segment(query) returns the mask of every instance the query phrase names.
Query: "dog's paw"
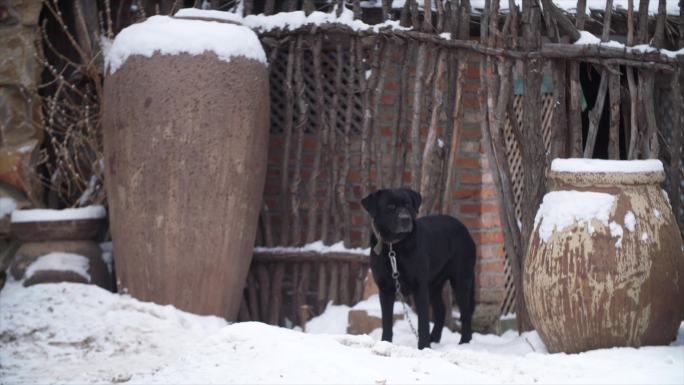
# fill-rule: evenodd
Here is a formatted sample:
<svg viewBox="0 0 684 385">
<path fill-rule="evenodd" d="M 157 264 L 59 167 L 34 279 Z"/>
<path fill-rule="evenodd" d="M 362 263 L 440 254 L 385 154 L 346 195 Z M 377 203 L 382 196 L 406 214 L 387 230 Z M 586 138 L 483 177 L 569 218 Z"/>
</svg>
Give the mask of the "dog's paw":
<svg viewBox="0 0 684 385">
<path fill-rule="evenodd" d="M 439 343 L 441 339 L 441 333 L 436 333 L 434 332 L 430 334 L 430 341 L 435 343 Z"/>
<path fill-rule="evenodd" d="M 466 344 L 470 342 L 472 338 L 472 336 L 467 336 L 463 335 L 460 340 L 459 344 Z"/>
</svg>

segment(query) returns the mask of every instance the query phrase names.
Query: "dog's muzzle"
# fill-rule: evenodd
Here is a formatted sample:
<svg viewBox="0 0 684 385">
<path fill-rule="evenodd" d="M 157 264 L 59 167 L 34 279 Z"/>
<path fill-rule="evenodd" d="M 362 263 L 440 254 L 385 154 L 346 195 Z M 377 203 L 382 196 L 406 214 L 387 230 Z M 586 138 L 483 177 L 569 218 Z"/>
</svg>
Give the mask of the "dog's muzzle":
<svg viewBox="0 0 684 385">
<path fill-rule="evenodd" d="M 413 223 L 413 219 L 410 214 L 411 213 L 405 212 L 400 212 L 397 217 L 397 223 L 395 233 L 406 233 L 412 231 Z"/>
</svg>

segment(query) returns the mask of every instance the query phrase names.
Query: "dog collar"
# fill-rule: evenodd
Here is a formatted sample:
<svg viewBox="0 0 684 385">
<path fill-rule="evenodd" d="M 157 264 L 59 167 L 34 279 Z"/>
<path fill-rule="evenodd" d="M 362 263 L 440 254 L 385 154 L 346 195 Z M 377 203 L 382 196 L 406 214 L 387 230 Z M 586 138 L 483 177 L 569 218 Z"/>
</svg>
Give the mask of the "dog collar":
<svg viewBox="0 0 684 385">
<path fill-rule="evenodd" d="M 403 237 L 396 241 L 392 242 L 385 241 L 378 230 L 377 229 L 374 221 L 371 221 L 371 226 L 372 230 L 378 241 L 376 245 L 373 247 L 373 251 L 377 254 L 375 255 L 381 255 L 383 249 L 383 245 L 386 244 L 390 245 L 390 246 L 395 244 L 404 239 L 403 238 Z"/>
</svg>

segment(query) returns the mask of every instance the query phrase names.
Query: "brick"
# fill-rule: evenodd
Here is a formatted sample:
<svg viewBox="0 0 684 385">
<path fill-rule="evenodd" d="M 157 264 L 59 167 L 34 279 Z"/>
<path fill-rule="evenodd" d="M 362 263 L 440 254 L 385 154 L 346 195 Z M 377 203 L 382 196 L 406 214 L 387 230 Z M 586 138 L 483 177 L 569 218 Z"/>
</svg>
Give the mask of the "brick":
<svg viewBox="0 0 684 385">
<path fill-rule="evenodd" d="M 477 245 L 483 244 L 498 243 L 503 243 L 503 233 L 500 231 L 496 231 L 494 232 L 487 232 L 473 233 L 472 236 Z"/>
<path fill-rule="evenodd" d="M 482 259 L 499 259 L 503 260 L 504 256 L 504 249 L 502 245 L 483 245 L 477 248 L 479 257 Z"/>
<path fill-rule="evenodd" d="M 481 132 L 479 128 L 480 127 L 469 128 L 465 128 L 464 126 L 461 131 L 461 137 L 464 138 L 481 138 Z"/>
<path fill-rule="evenodd" d="M 474 64 L 469 64 L 466 69 L 466 76 L 470 78 L 479 78 L 480 76 L 479 64 L 476 64 L 472 63 Z"/>
<path fill-rule="evenodd" d="M 478 153 L 479 153 L 481 148 L 481 145 L 478 140 L 478 142 L 470 142 L 462 141 L 461 146 L 461 150 L 465 152 Z"/>
<path fill-rule="evenodd" d="M 318 142 L 318 138 L 317 137 L 305 136 L 303 140 L 303 148 L 307 150 L 315 150 L 316 146 Z M 296 146 L 295 142 L 293 144 Z"/>
<path fill-rule="evenodd" d="M 486 187 L 486 188 L 481 189 L 480 193 L 480 197 L 484 199 L 487 199 L 496 198 L 496 193 L 495 189 L 490 187 Z"/>
<path fill-rule="evenodd" d="M 498 216 L 478 216 L 475 218 L 463 218 L 462 221 L 471 231 L 477 229 L 489 229 L 495 227 L 500 227 L 501 225 L 500 221 Z"/>
<path fill-rule="evenodd" d="M 481 162 L 479 158 L 458 158 L 456 161 L 456 166 L 462 168 L 481 168 Z"/>
<path fill-rule="evenodd" d="M 380 104 L 382 104 L 391 105 L 395 103 L 396 97 L 395 95 L 390 95 L 384 94 L 386 95 L 382 95 L 380 99 Z"/>
<path fill-rule="evenodd" d="M 464 112 L 463 118 L 463 122 L 466 123 L 473 123 L 479 125 L 481 122 L 483 118 L 482 114 L 478 111 L 474 110 L 471 109 Z M 478 131 L 478 137 L 480 134 L 479 129 Z"/>
<path fill-rule="evenodd" d="M 500 288 L 505 287 L 505 278 L 506 278 L 504 274 L 499 274 L 493 273 L 483 272 L 476 275 L 476 286 L 482 288 Z"/>
<path fill-rule="evenodd" d="M 460 181 L 461 183 L 470 184 L 477 184 L 481 183 L 482 179 L 482 174 L 478 172 L 462 172 L 460 176 Z"/>
<path fill-rule="evenodd" d="M 505 289 L 501 288 L 477 288 L 475 295 L 476 301 L 478 304 L 483 303 L 487 303 L 500 304 L 504 300 L 506 293 Z"/>
<path fill-rule="evenodd" d="M 386 80 L 385 85 L 385 90 L 390 90 L 392 91 L 397 90 L 399 89 L 399 85 L 397 81 L 393 80 Z"/>
<path fill-rule="evenodd" d="M 469 108 L 479 108 L 480 106 L 480 100 L 476 97 L 464 97 L 463 104 L 464 107 Z"/>
<path fill-rule="evenodd" d="M 482 182 L 485 183 L 489 184 L 493 183 L 493 176 L 491 172 L 487 172 L 482 175 Z"/>
<path fill-rule="evenodd" d="M 502 259 L 498 261 L 494 260 L 484 261 L 478 260 L 477 265 L 481 272 L 498 273 L 504 274 L 504 264 Z"/>
<path fill-rule="evenodd" d="M 478 92 L 481 88 L 480 82 L 479 81 L 477 82 L 465 82 L 463 88 L 465 92 Z"/>
<path fill-rule="evenodd" d="M 498 213 L 498 205 L 495 203 L 484 203 L 472 204 L 463 203 L 461 206 L 461 211 L 468 213 Z"/>
<path fill-rule="evenodd" d="M 349 170 L 349 171 L 346 178 L 348 183 L 360 182 L 360 175 L 359 171 L 355 170 Z"/>
<path fill-rule="evenodd" d="M 479 195 L 480 191 L 479 189 L 469 188 L 462 188 L 455 190 L 452 195 L 454 199 L 464 199 L 476 197 Z"/>
</svg>

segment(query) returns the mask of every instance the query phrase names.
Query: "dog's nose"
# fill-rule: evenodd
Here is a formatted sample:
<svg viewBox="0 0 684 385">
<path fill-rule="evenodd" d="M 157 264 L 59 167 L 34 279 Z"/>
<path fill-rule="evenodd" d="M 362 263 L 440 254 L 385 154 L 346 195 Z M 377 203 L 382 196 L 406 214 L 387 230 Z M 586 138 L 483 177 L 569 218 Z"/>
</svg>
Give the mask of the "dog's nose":
<svg viewBox="0 0 684 385">
<path fill-rule="evenodd" d="M 399 221 L 401 225 L 409 225 L 411 222 L 411 216 L 407 214 L 400 214 L 398 217 Z"/>
</svg>

